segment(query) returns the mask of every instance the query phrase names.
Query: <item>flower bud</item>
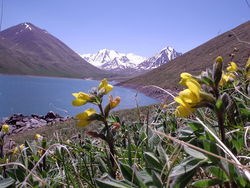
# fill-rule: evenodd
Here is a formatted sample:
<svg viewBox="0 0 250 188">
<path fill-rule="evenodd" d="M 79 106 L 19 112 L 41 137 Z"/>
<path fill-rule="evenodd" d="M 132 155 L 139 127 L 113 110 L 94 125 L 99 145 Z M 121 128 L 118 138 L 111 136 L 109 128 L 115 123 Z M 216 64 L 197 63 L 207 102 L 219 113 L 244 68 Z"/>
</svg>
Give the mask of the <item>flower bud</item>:
<svg viewBox="0 0 250 188">
<path fill-rule="evenodd" d="M 222 70 L 223 60 L 221 56 L 219 56 L 216 58 L 216 62 L 213 67 L 213 78 L 215 86 L 217 87 L 221 79 L 222 75 Z"/>
<path fill-rule="evenodd" d="M 5 124 L 3 125 L 2 126 L 2 132 L 7 133 L 9 132 L 9 125 Z"/>
<path fill-rule="evenodd" d="M 35 140 L 41 140 L 42 138 L 43 137 L 39 134 L 36 134 L 35 136 Z"/>
</svg>

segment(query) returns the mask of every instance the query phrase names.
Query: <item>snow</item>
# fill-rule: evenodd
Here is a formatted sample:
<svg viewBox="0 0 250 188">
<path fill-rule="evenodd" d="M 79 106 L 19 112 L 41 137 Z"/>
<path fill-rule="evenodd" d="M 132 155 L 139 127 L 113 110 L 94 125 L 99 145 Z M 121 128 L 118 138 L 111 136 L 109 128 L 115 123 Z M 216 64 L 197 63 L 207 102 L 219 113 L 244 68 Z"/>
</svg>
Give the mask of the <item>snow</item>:
<svg viewBox="0 0 250 188">
<path fill-rule="evenodd" d="M 24 23 L 25 27 L 25 29 L 29 29 L 31 32 L 32 29 L 30 25 L 26 23 Z"/>
<path fill-rule="evenodd" d="M 94 54 L 86 54 L 80 55 L 80 56 L 93 65 L 107 70 L 114 69 L 134 68 L 143 61 L 147 58 L 130 53 L 126 54 L 124 53 L 120 53 L 116 51 L 107 49 L 101 49 L 103 50 L 99 50 L 98 53 Z"/>
<path fill-rule="evenodd" d="M 80 55 L 81 57 L 93 65 L 99 68 L 107 70 L 112 70 L 117 69 L 121 70 L 130 68 L 138 70 L 151 70 L 158 67 L 163 64 L 175 58 L 178 54 L 174 49 L 174 48 L 169 46 L 164 48 L 158 53 L 154 56 L 150 58 L 143 57 L 132 53 L 120 53 L 116 51 L 107 49 L 103 49 L 94 54 L 84 54 Z"/>
</svg>

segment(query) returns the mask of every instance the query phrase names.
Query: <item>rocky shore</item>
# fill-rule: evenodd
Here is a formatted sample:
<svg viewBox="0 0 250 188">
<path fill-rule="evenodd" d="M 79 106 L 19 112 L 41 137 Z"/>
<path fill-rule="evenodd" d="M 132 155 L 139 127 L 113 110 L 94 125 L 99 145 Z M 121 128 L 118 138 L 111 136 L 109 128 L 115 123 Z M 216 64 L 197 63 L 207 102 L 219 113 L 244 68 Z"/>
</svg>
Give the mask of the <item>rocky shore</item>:
<svg viewBox="0 0 250 188">
<path fill-rule="evenodd" d="M 168 89 L 164 90 L 163 89 L 152 86 L 140 86 L 129 84 L 125 84 L 119 85 L 119 83 L 116 85 L 119 86 L 134 89 L 150 97 L 157 99 L 161 101 L 173 101 L 173 98 L 170 94 L 173 94 L 171 95 L 176 96 L 178 95 L 178 91 L 173 91 Z M 167 93 L 171 93 L 169 94 Z"/>
<path fill-rule="evenodd" d="M 44 116 L 33 114 L 29 116 L 28 116 L 21 114 L 13 114 L 11 117 L 5 118 L 0 123 L 1 127 L 4 124 L 8 124 L 10 128 L 8 135 L 14 134 L 21 133 L 21 132 L 37 128 L 44 126 L 51 126 L 59 122 L 64 122 L 72 118 L 72 117 L 67 116 L 63 117 L 51 111 L 44 115 Z"/>
</svg>

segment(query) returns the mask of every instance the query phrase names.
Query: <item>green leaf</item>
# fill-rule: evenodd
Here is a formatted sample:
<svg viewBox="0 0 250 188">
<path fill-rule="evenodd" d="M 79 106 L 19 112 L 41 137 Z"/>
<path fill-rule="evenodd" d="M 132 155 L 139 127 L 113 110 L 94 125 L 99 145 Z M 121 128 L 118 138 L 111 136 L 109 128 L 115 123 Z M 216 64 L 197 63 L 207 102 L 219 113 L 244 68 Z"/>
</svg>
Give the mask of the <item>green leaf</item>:
<svg viewBox="0 0 250 188">
<path fill-rule="evenodd" d="M 161 141 L 160 137 L 156 134 L 154 133 L 149 139 L 148 141 L 150 148 L 153 148 L 157 146 L 157 144 L 158 146 Z"/>
<path fill-rule="evenodd" d="M 193 183 L 192 182 L 192 186 L 202 188 L 200 187 L 204 187 L 206 188 L 212 186 L 219 185 L 217 184 L 222 184 L 223 182 L 222 180 L 216 179 L 202 179 L 204 180 L 199 180 Z"/>
<path fill-rule="evenodd" d="M 204 130 L 203 126 L 200 124 L 200 122 L 194 120 L 190 120 L 192 121 L 188 122 L 188 124 L 193 130 L 194 131 L 203 132 Z"/>
<path fill-rule="evenodd" d="M 113 180 L 105 180 L 97 179 L 96 182 L 98 186 L 98 187 L 103 188 L 133 188 L 135 187 L 133 184 L 133 186 L 126 184 L 122 182 L 120 182 Z"/>
<path fill-rule="evenodd" d="M 194 158 L 201 159 L 207 159 L 207 157 L 202 153 L 196 150 L 186 146 L 184 146 L 184 148 L 185 152 L 194 157 Z"/>
<path fill-rule="evenodd" d="M 206 151 L 213 153 L 218 155 L 218 147 L 217 147 L 215 142 L 211 142 L 210 140 L 203 140 L 203 146 Z M 208 154 L 206 155 L 213 163 L 217 163 L 219 160 L 219 159 L 215 157 Z"/>
<path fill-rule="evenodd" d="M 134 175 L 133 169 L 128 165 L 126 164 L 120 163 L 120 166 L 121 172 L 124 178 L 131 182 L 134 182 L 131 180 L 135 180 Z"/>
<path fill-rule="evenodd" d="M 190 156 L 183 160 L 183 162 L 177 166 L 174 167 L 169 176 L 169 177 L 173 177 L 185 174 L 197 168 L 203 163 L 207 160 L 203 160 L 195 158 Z"/>
<path fill-rule="evenodd" d="M 152 153 L 148 152 L 145 152 L 144 155 L 145 161 L 147 162 L 148 166 L 154 169 L 157 169 L 161 171 L 161 170 L 163 167 L 163 166 L 160 162 L 158 158 Z"/>
<path fill-rule="evenodd" d="M 109 170 L 107 165 L 100 156 L 99 158 L 98 156 L 97 161 L 99 163 L 98 167 L 99 166 L 101 172 L 104 173 L 109 173 Z"/>
<path fill-rule="evenodd" d="M 221 180 L 225 180 L 224 181 L 228 180 L 228 178 L 225 172 L 220 168 L 215 166 L 212 166 L 207 169 L 213 174 L 212 175 L 216 177 Z"/>
<path fill-rule="evenodd" d="M 6 188 L 12 185 L 13 183 L 14 185 L 15 180 L 11 178 L 5 178 L 7 179 L 0 180 L 0 187 L 2 188 Z"/>
<path fill-rule="evenodd" d="M 159 188 L 163 187 L 163 183 L 161 179 L 159 174 L 157 172 L 153 171 L 152 172 L 152 178 L 154 185 L 158 188 Z"/>
<path fill-rule="evenodd" d="M 194 169 L 192 170 L 187 173 L 179 175 L 174 177 L 172 183 L 170 184 L 170 188 L 182 188 L 186 187 L 186 186 L 191 180 L 195 174 L 196 173 L 196 169 Z"/>
</svg>

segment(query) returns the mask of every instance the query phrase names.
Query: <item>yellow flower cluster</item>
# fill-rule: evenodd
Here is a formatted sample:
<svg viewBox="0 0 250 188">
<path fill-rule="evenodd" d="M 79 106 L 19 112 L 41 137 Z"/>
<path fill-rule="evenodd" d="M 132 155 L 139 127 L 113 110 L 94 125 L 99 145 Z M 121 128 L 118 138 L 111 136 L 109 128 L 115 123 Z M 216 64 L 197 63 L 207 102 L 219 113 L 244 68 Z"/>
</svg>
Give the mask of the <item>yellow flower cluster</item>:
<svg viewBox="0 0 250 188">
<path fill-rule="evenodd" d="M 25 148 L 24 144 L 22 144 L 19 146 L 14 148 L 12 151 L 13 154 L 17 154 L 19 150 L 20 151 L 21 151 Z"/>
<path fill-rule="evenodd" d="M 76 99 L 72 101 L 72 105 L 75 106 L 81 106 L 89 102 L 95 104 L 100 105 L 98 101 L 102 101 L 101 100 L 97 98 L 99 98 L 113 90 L 113 86 L 108 83 L 107 79 L 103 79 L 100 83 L 98 87 L 97 95 L 93 94 L 89 94 L 81 92 L 72 94 Z M 94 109 L 90 108 L 91 109 L 88 109 L 83 112 L 76 115 L 77 123 L 78 126 L 83 127 L 84 127 L 90 124 L 91 121 L 95 120 L 98 114 L 96 114 L 96 112 Z M 120 102 L 120 97 L 116 97 L 114 100 L 112 96 L 110 96 L 109 101 L 109 110 L 115 108 Z"/>
<path fill-rule="evenodd" d="M 88 102 L 92 102 L 96 99 L 95 98 L 94 96 L 83 92 L 78 92 L 80 93 L 72 93 L 72 94 L 76 99 L 72 101 L 72 105 L 75 106 L 80 106 L 84 105 Z M 113 88 L 113 86 L 109 84 L 108 83 L 107 79 L 103 79 L 99 85 L 98 88 L 98 90 L 103 92 L 105 94 L 109 93 Z"/>
<path fill-rule="evenodd" d="M 194 107 L 197 103 L 201 101 L 201 98 L 200 93 L 201 87 L 200 85 L 196 79 L 192 77 L 192 75 L 188 73 L 183 73 L 179 76 L 181 77 L 181 81 L 179 83 L 187 88 L 179 93 L 179 96 L 175 97 L 174 100 L 178 103 L 180 104 L 177 108 L 175 112 L 175 116 L 178 117 L 186 117 L 190 115 L 195 109 L 195 107 Z"/>
<path fill-rule="evenodd" d="M 232 62 L 230 62 L 228 67 L 226 69 L 228 72 L 225 73 L 223 70 L 222 75 L 220 82 L 219 83 L 220 86 L 222 86 L 229 81 L 230 81 L 234 80 L 236 76 L 235 73 L 238 69 L 238 67 L 236 63 Z"/>
</svg>

